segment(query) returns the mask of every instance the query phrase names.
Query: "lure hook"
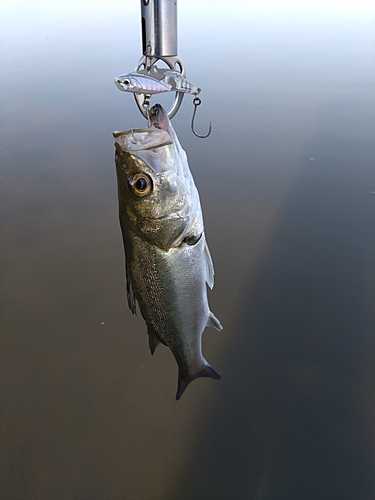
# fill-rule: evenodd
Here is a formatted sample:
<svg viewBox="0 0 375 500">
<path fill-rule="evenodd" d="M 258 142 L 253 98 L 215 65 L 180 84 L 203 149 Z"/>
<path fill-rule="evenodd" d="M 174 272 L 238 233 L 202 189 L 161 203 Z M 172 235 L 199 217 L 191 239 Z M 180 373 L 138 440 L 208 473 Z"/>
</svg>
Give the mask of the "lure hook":
<svg viewBox="0 0 375 500">
<path fill-rule="evenodd" d="M 192 115 L 191 125 L 192 133 L 199 138 L 206 138 L 210 135 L 212 126 L 211 121 L 210 123 L 208 133 L 205 135 L 200 135 L 195 132 L 194 128 L 194 124 L 195 116 L 197 111 L 197 107 L 201 104 L 201 99 L 197 97 L 195 97 L 193 101 L 194 106 L 193 117 Z"/>
</svg>

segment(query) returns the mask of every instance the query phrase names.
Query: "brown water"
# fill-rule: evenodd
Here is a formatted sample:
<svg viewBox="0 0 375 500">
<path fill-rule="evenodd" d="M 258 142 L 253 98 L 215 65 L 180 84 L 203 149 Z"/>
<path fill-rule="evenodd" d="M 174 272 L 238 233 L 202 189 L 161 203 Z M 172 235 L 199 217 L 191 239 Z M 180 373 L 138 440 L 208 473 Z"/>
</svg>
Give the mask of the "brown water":
<svg viewBox="0 0 375 500">
<path fill-rule="evenodd" d="M 372 500 L 375 496 L 375 339 L 374 319 L 375 63 L 374 17 L 301 17 L 298 22 L 272 15 L 243 20 L 239 12 L 235 31 L 225 24 L 226 13 L 213 19 L 205 11 L 196 23 L 180 17 L 180 54 L 192 83 L 202 86 L 202 103 L 197 116 L 197 131 L 203 134 L 212 119 L 213 133 L 207 140 L 196 139 L 189 130 L 192 106 L 188 96 L 173 122 L 189 160 L 201 196 L 208 239 L 216 270 L 215 289 L 209 293 L 211 308 L 225 326 L 221 333 L 208 328 L 204 337 L 204 354 L 223 380 L 197 380 L 176 403 L 177 365 L 168 349 L 161 347 L 150 357 L 144 322 L 132 316 L 126 305 L 122 240 L 118 220 L 112 131 L 145 125 L 131 97 L 115 89 L 113 77 L 134 67 L 141 51 L 137 11 L 127 18 L 108 8 L 104 16 L 71 12 L 59 18 L 53 11 L 31 18 L 13 15 L 4 16 L 1 52 L 1 366 L 1 498 L 9 500 L 208 500 L 215 499 L 294 500 Z"/>
</svg>

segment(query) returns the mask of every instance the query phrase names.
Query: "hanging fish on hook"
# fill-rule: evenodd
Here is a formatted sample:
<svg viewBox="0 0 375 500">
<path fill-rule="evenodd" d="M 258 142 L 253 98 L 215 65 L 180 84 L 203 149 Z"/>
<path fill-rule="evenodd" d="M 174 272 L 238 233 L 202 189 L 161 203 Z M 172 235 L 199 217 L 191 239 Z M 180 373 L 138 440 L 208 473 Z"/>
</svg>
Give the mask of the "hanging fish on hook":
<svg viewBox="0 0 375 500">
<path fill-rule="evenodd" d="M 202 212 L 198 193 L 188 165 L 186 154 L 180 144 L 167 114 L 159 103 L 150 109 L 150 126 L 144 129 L 115 133 L 116 161 L 119 201 L 119 214 L 125 250 L 128 304 L 133 314 L 136 314 L 136 301 L 146 323 L 150 349 L 152 354 L 160 343 L 170 348 L 178 366 L 178 385 L 176 400 L 180 398 L 190 382 L 201 377 L 220 379 L 219 374 L 211 367 L 202 354 L 202 333 L 208 325 L 221 331 L 222 325 L 210 310 L 207 297 L 207 285 L 212 289 L 214 282 L 214 269 L 204 232 Z"/>
<path fill-rule="evenodd" d="M 175 70 L 161 69 L 154 66 L 151 70 L 151 75 L 143 70 L 117 76 L 114 80 L 117 87 L 118 88 L 123 91 L 135 93 L 154 94 L 173 91 L 188 93 L 195 95 L 199 94 L 201 89 L 188 82 L 182 74 Z"/>
</svg>

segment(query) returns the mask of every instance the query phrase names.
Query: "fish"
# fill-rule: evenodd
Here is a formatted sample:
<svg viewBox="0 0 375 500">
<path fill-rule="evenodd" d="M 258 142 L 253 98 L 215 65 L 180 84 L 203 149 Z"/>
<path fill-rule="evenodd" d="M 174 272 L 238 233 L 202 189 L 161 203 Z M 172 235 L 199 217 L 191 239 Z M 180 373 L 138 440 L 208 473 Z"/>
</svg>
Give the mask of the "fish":
<svg viewBox="0 0 375 500">
<path fill-rule="evenodd" d="M 221 378 L 202 355 L 202 334 L 206 327 L 213 327 L 219 331 L 223 328 L 220 322 L 210 310 L 207 295 L 207 287 L 212 288 L 214 284 L 214 267 L 205 236 L 203 218 L 199 195 L 189 168 L 186 154 L 180 144 L 167 113 L 159 103 L 150 108 L 150 124 L 147 128 L 113 133 L 116 151 L 115 156 L 119 205 L 119 217 L 124 246 L 128 305 L 134 316 L 137 312 L 137 304 L 146 323 L 150 350 L 152 355 L 159 344 L 163 344 L 170 349 L 178 365 L 178 379 L 176 399 L 179 400 L 189 384 L 200 377 Z"/>
</svg>

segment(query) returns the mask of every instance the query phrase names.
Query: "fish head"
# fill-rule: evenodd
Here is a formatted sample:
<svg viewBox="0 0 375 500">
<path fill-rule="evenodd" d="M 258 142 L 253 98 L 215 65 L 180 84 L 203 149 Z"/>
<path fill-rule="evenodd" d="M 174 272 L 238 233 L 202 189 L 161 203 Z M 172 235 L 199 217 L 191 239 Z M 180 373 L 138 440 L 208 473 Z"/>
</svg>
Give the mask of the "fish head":
<svg viewBox="0 0 375 500">
<path fill-rule="evenodd" d="M 183 168 L 184 157 L 180 157 L 172 138 L 168 131 L 152 126 L 145 129 L 128 131 L 114 134 L 116 150 L 116 166 L 118 182 L 120 219 L 124 237 L 137 236 L 150 242 L 167 251 L 171 248 L 179 245 L 189 232 L 192 226 L 199 226 L 198 221 L 200 214 L 200 208 L 198 194 L 191 176 L 184 175 Z"/>
</svg>

